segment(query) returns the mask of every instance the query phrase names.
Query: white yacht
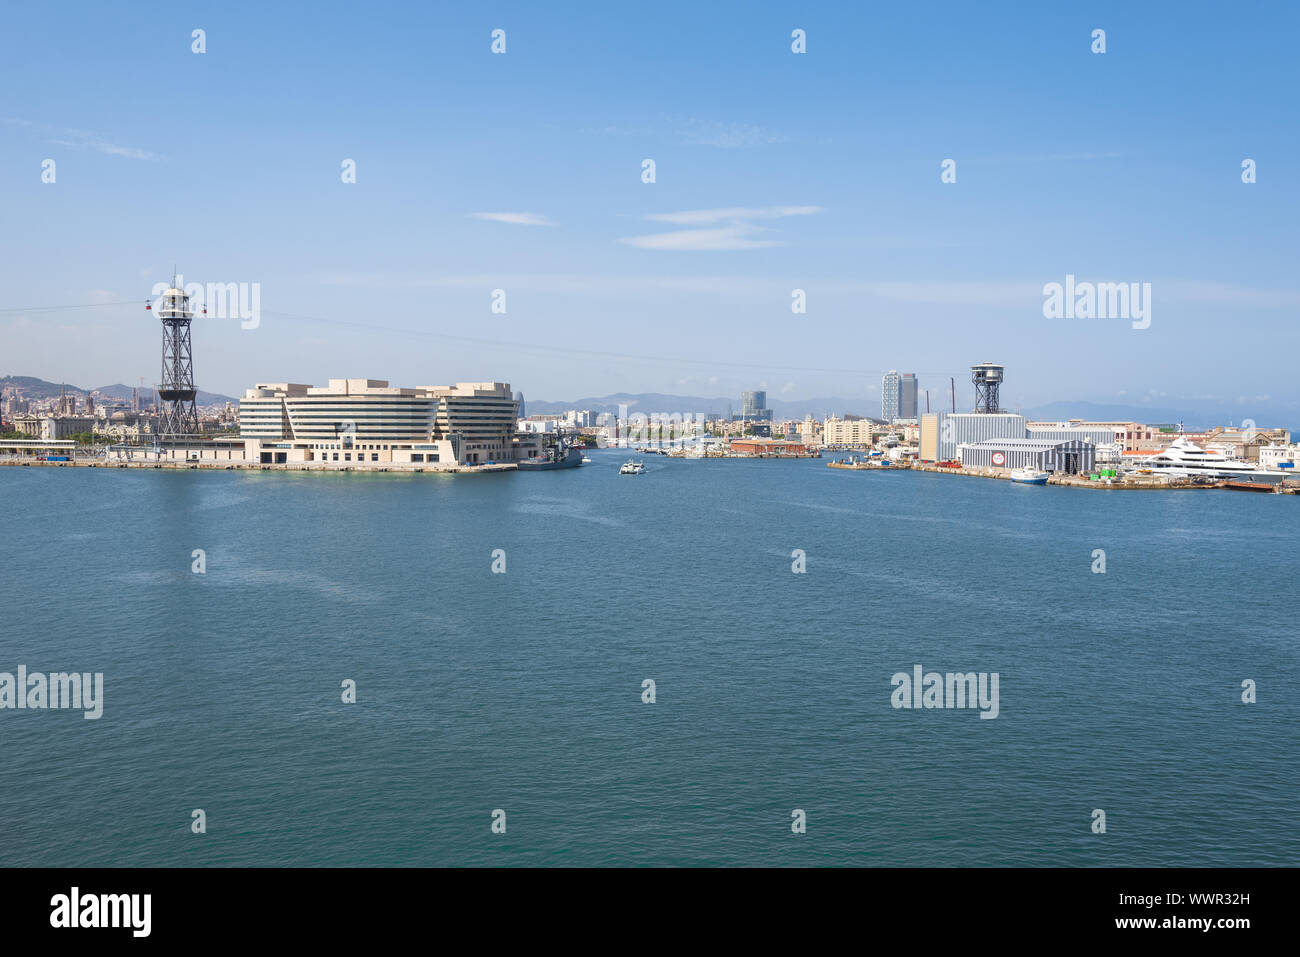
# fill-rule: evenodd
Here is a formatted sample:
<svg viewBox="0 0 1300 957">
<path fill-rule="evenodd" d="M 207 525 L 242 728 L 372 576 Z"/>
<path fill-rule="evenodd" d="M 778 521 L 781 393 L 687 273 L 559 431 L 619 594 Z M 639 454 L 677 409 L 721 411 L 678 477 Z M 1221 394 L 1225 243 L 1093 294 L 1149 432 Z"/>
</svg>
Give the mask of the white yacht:
<svg viewBox="0 0 1300 957">
<path fill-rule="evenodd" d="M 1230 479 L 1259 482 L 1278 482 L 1285 477 L 1284 471 L 1261 468 L 1255 463 L 1229 458 L 1217 451 L 1206 451 L 1185 438 L 1179 438 L 1163 451 L 1141 459 L 1134 467 L 1140 474 L 1169 475 L 1179 477 L 1189 477 L 1200 476 L 1213 479 Z"/>
<path fill-rule="evenodd" d="M 638 475 L 646 473 L 646 469 L 643 463 L 630 459 L 620 468 L 619 475 Z"/>
<path fill-rule="evenodd" d="M 1016 483 L 1034 485 L 1046 485 L 1049 477 L 1049 472 L 1027 467 L 1013 470 L 1010 474 L 1011 480 Z"/>
</svg>

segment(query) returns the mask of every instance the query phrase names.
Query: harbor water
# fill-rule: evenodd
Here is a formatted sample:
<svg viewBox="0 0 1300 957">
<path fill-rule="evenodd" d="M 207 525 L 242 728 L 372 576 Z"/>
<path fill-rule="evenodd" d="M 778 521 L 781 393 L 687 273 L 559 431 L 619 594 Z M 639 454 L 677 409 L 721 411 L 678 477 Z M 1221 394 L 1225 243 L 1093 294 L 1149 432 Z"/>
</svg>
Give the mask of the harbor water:
<svg viewBox="0 0 1300 957">
<path fill-rule="evenodd" d="M 686 460 L 647 456 L 645 476 L 617 474 L 628 453 L 606 450 L 577 470 L 480 475 L 1 468 L 0 671 L 103 673 L 102 717 L 87 721 L 78 710 L 0 709 L 0 857 L 5 865 L 864 865 L 1294 865 L 1300 861 L 1299 635 L 1289 612 L 1299 577 L 1300 500 L 1210 492 L 1109 493 L 901 471 L 834 471 L 818 460 Z M 923 671 L 998 674 L 998 710 L 894 708 L 892 675 Z M 505 834 L 491 829 L 496 809 L 505 811 Z M 200 808 L 207 832 L 191 829 Z"/>
</svg>

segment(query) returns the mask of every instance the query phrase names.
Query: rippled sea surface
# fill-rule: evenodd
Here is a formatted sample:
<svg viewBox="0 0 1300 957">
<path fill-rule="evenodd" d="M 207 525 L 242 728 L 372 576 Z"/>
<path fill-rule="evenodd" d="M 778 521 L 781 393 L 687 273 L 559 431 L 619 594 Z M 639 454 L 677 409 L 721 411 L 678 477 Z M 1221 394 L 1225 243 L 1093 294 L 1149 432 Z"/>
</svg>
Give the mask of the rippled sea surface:
<svg viewBox="0 0 1300 957">
<path fill-rule="evenodd" d="M 96 722 L 70 711 L 0 710 L 0 863 L 10 865 L 1294 865 L 1300 862 L 1300 630 L 1295 615 L 1300 497 L 1207 491 L 1131 492 L 1029 487 L 948 475 L 830 471 L 822 461 L 685 461 L 651 457 L 644 477 L 618 476 L 625 454 L 607 450 L 581 469 L 548 473 L 462 476 L 0 468 L 0 670 L 103 672 L 104 715 Z M 999 673 L 999 717 L 982 721 L 975 710 L 894 710 L 891 675 L 924 670 Z M 791 833 L 792 810 L 807 812 L 807 834 Z M 190 833 L 193 809 L 205 810 L 207 834 Z M 506 811 L 506 834 L 491 833 L 493 809 Z M 1093 809 L 1106 811 L 1106 834 L 1091 833 Z M 343 680 L 356 680 L 357 703 L 341 702 Z M 1243 680 L 1256 681 L 1258 702 L 1241 702 Z M 493 550 L 505 549 L 506 574 L 492 574 Z M 791 573 L 793 550 L 806 552 L 806 574 Z M 656 681 L 656 703 L 641 702 L 645 678 Z M 206 553 L 206 574 L 191 572 L 195 548 Z M 1094 549 L 1105 549 L 1106 573 L 1093 574 Z"/>
</svg>

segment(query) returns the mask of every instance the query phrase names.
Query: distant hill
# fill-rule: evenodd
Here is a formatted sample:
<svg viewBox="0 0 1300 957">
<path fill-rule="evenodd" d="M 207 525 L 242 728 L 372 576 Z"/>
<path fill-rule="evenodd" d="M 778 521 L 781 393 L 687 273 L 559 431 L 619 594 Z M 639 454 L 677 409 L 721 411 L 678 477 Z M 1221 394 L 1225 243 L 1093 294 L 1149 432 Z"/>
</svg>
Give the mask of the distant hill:
<svg viewBox="0 0 1300 957">
<path fill-rule="evenodd" d="M 62 392 L 66 391 L 70 393 L 84 395 L 85 391 L 75 386 L 48 382 L 38 378 L 26 376 L 6 376 L 0 379 L 0 388 L 11 386 L 20 388 L 26 397 L 38 399 L 58 397 Z"/>
<path fill-rule="evenodd" d="M 101 387 L 97 391 L 103 396 L 123 401 L 129 401 L 132 393 L 132 387 L 120 384 Z M 212 393 L 197 389 L 196 401 L 198 405 L 215 405 L 227 402 L 237 403 L 237 399 L 223 394 Z M 146 388 L 152 388 L 151 385 L 146 384 Z"/>
<path fill-rule="evenodd" d="M 725 415 L 729 406 L 734 414 L 739 414 L 741 405 L 739 396 L 722 397 L 681 396 L 656 393 L 617 393 L 599 397 L 586 397 L 568 401 L 550 401 L 525 398 L 526 410 L 529 415 L 558 413 L 571 409 L 587 409 L 599 413 L 618 412 L 620 405 L 626 405 L 629 412 L 649 412 L 694 414 L 698 412 Z M 866 417 L 879 412 L 878 401 L 870 399 L 818 398 L 799 400 L 781 400 L 769 396 L 768 405 L 777 419 L 801 419 L 810 414 L 817 420 L 831 414 L 840 415 L 852 414 Z"/>
<path fill-rule="evenodd" d="M 129 402 L 132 395 L 132 386 L 117 384 L 90 390 L 67 383 L 56 383 L 29 376 L 0 376 L 0 388 L 11 386 L 20 388 L 26 397 L 34 399 L 56 398 L 64 392 L 85 398 L 92 390 L 98 392 L 102 397 L 119 401 Z M 196 401 L 198 405 L 215 405 L 236 401 L 233 397 L 198 390 Z M 152 385 L 146 385 L 146 389 L 152 389 Z"/>
</svg>

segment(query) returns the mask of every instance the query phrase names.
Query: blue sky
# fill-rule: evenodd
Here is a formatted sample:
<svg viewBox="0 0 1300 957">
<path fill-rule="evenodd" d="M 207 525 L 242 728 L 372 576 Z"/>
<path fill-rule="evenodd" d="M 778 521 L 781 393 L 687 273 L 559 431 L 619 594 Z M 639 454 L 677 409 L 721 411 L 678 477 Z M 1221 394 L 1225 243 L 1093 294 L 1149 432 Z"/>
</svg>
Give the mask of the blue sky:
<svg viewBox="0 0 1300 957">
<path fill-rule="evenodd" d="M 194 327 L 198 385 L 233 395 L 255 382 L 369 376 L 409 385 L 498 378 L 536 398 L 561 399 L 625 390 L 725 396 L 764 386 L 773 397 L 860 396 L 871 407 L 883 369 L 914 371 L 936 393 L 979 360 L 1008 366 L 1004 404 L 1030 407 L 1062 399 L 1172 406 L 1221 403 L 1225 418 L 1300 422 L 1300 384 L 1295 373 L 1300 175 L 1294 42 L 1300 17 L 1294 4 L 655 4 L 86 4 L 9 8 L 0 42 L 0 289 L 0 371 L 91 385 L 157 379 L 159 330 L 142 303 L 176 261 L 187 281 L 261 283 L 260 326 L 210 318 Z M 1152 325 L 1139 331 L 1122 319 L 1044 319 L 1042 286 L 1069 274 L 1082 280 L 1152 283 Z M 25 306 L 132 303 L 32 313 Z M 791 53 L 792 29 L 807 31 L 807 54 Z M 1241 183 L 1242 159 L 1256 160 L 1258 183 Z M 495 288 L 507 290 L 506 315 L 489 311 Z M 494 28 L 506 30 L 506 55 L 489 51 Z M 940 163 L 956 160 L 957 183 L 940 183 Z M 790 312 L 794 288 L 806 290 L 807 314 Z M 356 160 L 357 183 L 340 182 L 342 160 Z M 657 182 L 641 183 L 642 159 L 655 159 Z M 56 159 L 57 182 L 41 183 L 43 159 Z M 1094 28 L 1106 30 L 1106 54 L 1090 52 Z M 206 30 L 206 54 L 191 53 L 193 29 Z"/>
</svg>

